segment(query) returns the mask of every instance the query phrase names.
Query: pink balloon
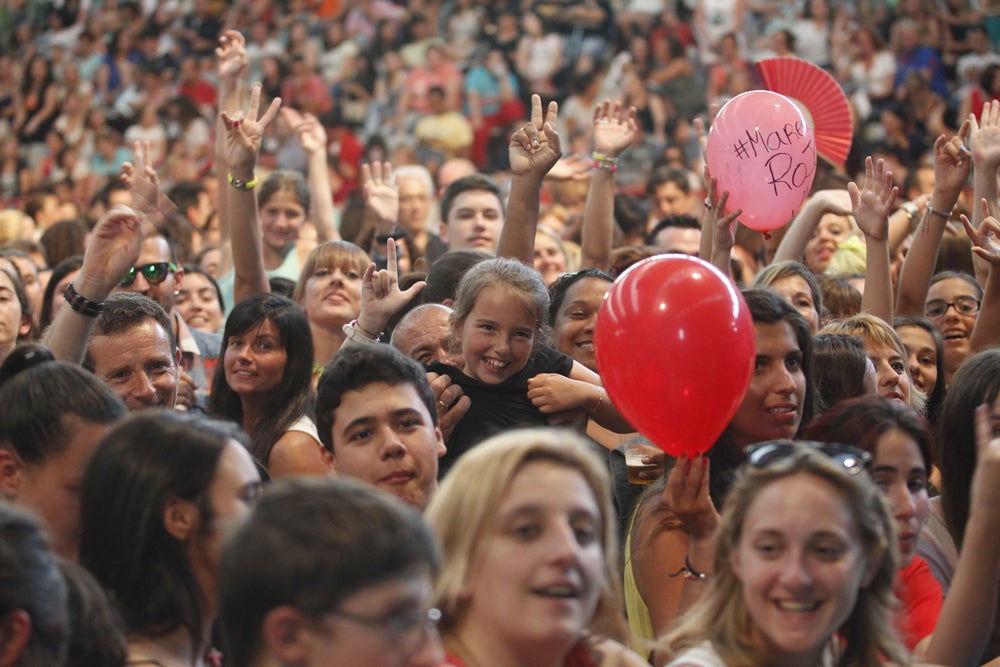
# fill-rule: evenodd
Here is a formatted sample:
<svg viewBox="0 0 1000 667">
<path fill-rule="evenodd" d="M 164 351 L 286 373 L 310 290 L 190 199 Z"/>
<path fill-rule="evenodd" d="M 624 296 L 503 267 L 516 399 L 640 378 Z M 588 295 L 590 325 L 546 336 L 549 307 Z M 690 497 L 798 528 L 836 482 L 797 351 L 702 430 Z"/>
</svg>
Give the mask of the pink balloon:
<svg viewBox="0 0 1000 667">
<path fill-rule="evenodd" d="M 788 223 L 795 215 L 810 191 L 816 171 L 816 151 L 814 131 L 802 110 L 789 98 L 771 91 L 755 90 L 738 95 L 725 104 L 714 119 L 709 133 L 706 155 L 707 163 L 713 177 L 718 180 L 718 192 L 729 191 L 728 210 L 744 209 L 739 221 L 750 228 L 767 232 Z"/>
</svg>

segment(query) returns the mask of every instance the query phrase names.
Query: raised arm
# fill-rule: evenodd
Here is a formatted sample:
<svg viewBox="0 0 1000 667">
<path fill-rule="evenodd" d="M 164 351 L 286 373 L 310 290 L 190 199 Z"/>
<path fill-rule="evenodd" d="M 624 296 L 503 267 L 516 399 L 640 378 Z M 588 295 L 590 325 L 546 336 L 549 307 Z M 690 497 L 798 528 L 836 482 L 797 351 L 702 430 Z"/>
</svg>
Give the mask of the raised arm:
<svg viewBox="0 0 1000 667">
<path fill-rule="evenodd" d="M 238 303 L 243 299 L 254 294 L 270 291 L 264 267 L 261 223 L 259 218 L 255 186 L 256 182 L 255 168 L 263 134 L 266 127 L 277 115 L 281 100 L 277 98 L 273 100 L 263 115 L 258 118 L 261 90 L 258 84 L 253 87 L 245 112 L 237 111 L 233 115 L 223 110 L 220 115 L 226 132 L 225 143 L 226 162 L 229 166 L 224 187 L 228 191 L 231 238 L 234 268 L 234 302 Z"/>
<path fill-rule="evenodd" d="M 637 129 L 635 107 L 623 108 L 621 102 L 606 100 L 595 108 L 593 122 L 593 163 L 595 167 L 591 180 L 584 212 L 581 236 L 581 269 L 592 268 L 608 270 L 614 235 L 614 175 L 619 157 L 632 142 Z"/>
<path fill-rule="evenodd" d="M 1000 117 L 996 128 L 988 127 L 984 132 L 979 130 L 974 120 L 964 123 L 958 135 L 947 141 L 943 135 L 938 137 L 934 145 L 934 160 L 935 182 L 934 188 L 900 272 L 895 312 L 898 316 L 923 315 L 924 304 L 944 232 L 954 206 L 968 177 L 972 163 L 964 146 L 964 137 L 968 134 L 974 145 L 981 144 L 992 134 L 996 135 L 998 148 L 1000 148 Z"/>
<path fill-rule="evenodd" d="M 373 215 L 376 235 L 389 235 L 396 231 L 399 214 L 399 190 L 394 181 L 391 163 L 375 161 L 370 165 L 366 163 L 362 165 L 362 170 L 363 193 L 366 211 Z"/>
<path fill-rule="evenodd" d="M 865 162 L 865 181 L 861 190 L 854 181 L 848 183 L 855 219 L 865 238 L 866 250 L 866 277 L 862 302 L 862 311 L 874 315 L 891 324 L 893 319 L 893 306 L 888 238 L 889 214 L 899 189 L 893 185 L 891 172 L 887 170 L 882 159 L 874 163 L 869 155 Z"/>
<path fill-rule="evenodd" d="M 728 277 L 731 276 L 731 253 L 735 243 L 736 226 L 743 209 L 728 211 L 728 191 L 724 191 L 720 197 L 717 193 L 718 189 L 717 179 L 711 176 L 708 166 L 704 168 L 707 187 L 707 194 L 702 217 L 702 232 L 699 253 L 700 258 L 711 263 Z"/>
<path fill-rule="evenodd" d="M 62 308 L 45 334 L 43 341 L 52 351 L 56 359 L 78 364 L 82 362 L 95 319 L 103 308 L 104 302 L 138 258 L 144 233 L 144 223 L 141 215 L 128 207 L 116 206 L 106 213 L 93 229 L 84 256 L 80 271 L 66 290 L 65 297 L 61 293 L 54 298 L 66 298 L 68 303 Z"/>
<path fill-rule="evenodd" d="M 977 450 L 977 460 L 970 491 L 970 512 L 965 528 L 963 542 L 953 578 L 932 637 L 923 658 L 927 663 L 956 665 L 978 665 L 994 625 L 998 586 L 1000 582 L 1000 540 L 995 539 L 1000 530 L 1000 514 L 996 511 L 1000 498 L 1000 437 L 993 436 L 989 404 L 979 405 L 975 413 Z"/>
<path fill-rule="evenodd" d="M 682 613 L 700 596 L 708 577 L 712 573 L 715 556 L 715 535 L 720 519 L 709 493 L 710 463 L 707 457 L 700 456 L 692 458 L 680 458 L 668 476 L 664 497 L 673 512 L 680 520 L 689 535 L 689 544 L 685 562 L 684 579 L 686 583 L 680 602 L 678 611 Z"/>
<path fill-rule="evenodd" d="M 781 241 L 775 254 L 773 261 L 778 262 L 788 260 L 803 262 L 806 246 L 814 234 L 821 219 L 826 213 L 833 213 L 837 215 L 849 215 L 851 211 L 851 203 L 849 195 L 845 190 L 822 190 L 815 193 L 800 210 L 790 223 L 787 231 Z"/>
<path fill-rule="evenodd" d="M 972 158 L 974 166 L 974 202 L 984 199 L 989 203 L 989 209 L 985 215 L 1000 216 L 998 198 L 997 171 L 1000 166 L 1000 102 L 993 100 L 984 105 L 981 117 L 981 122 L 977 124 L 973 116 L 970 121 L 973 126 L 973 135 L 971 139 Z M 974 260 L 976 276 L 982 285 L 987 281 L 985 274 L 991 270 L 985 262 Z M 978 228 L 983 221 L 983 210 L 978 206 L 973 206 L 972 224 Z"/>
<path fill-rule="evenodd" d="M 362 278 L 361 307 L 354 332 L 345 340 L 345 346 L 353 342 L 375 342 L 379 334 L 384 330 L 390 319 L 407 305 L 426 285 L 426 281 L 418 281 L 404 291 L 399 288 L 398 281 L 397 258 L 395 241 L 390 237 L 387 242 L 387 269 L 378 270 L 373 262 L 368 266 Z"/>
<path fill-rule="evenodd" d="M 226 30 L 220 38 L 215 53 L 217 60 L 217 71 L 219 82 L 219 110 L 234 113 L 241 108 L 241 82 L 248 69 L 248 59 L 245 47 L 245 39 L 242 34 L 234 30 Z M 219 220 L 222 255 L 218 275 L 225 275 L 232 267 L 232 259 L 230 241 L 231 235 L 229 225 L 229 190 L 226 176 L 230 171 L 225 141 L 226 130 L 220 116 L 216 119 L 215 148 L 216 176 L 218 180 L 217 195 L 217 211 Z"/>
<path fill-rule="evenodd" d="M 334 204 L 327 160 L 327 135 L 325 129 L 316 117 L 309 113 L 303 114 L 289 107 L 283 107 L 280 113 L 294 133 L 299 143 L 307 155 L 307 180 L 312 204 L 311 217 L 316 230 L 318 243 L 341 239 L 336 219 L 336 209 Z"/>
<path fill-rule="evenodd" d="M 977 229 L 964 214 L 960 217 L 973 244 L 973 253 L 989 267 L 984 287 L 984 293 L 979 313 L 970 340 L 970 354 L 1000 344 L 1000 239 L 1000 221 L 994 216 L 989 214 L 989 205 L 987 199 L 981 199 L 979 209 L 983 220 Z"/>
<path fill-rule="evenodd" d="M 509 158 L 512 174 L 510 195 L 508 203 L 505 223 L 501 232 L 497 255 L 516 259 L 529 266 L 533 266 L 534 252 L 534 241 L 539 213 L 541 185 L 545 175 L 559 159 L 561 155 L 560 139 L 556 129 L 558 105 L 555 101 L 549 103 L 547 113 L 543 116 L 541 98 L 536 93 L 532 98 L 531 120 L 513 134 L 509 147 Z"/>
</svg>

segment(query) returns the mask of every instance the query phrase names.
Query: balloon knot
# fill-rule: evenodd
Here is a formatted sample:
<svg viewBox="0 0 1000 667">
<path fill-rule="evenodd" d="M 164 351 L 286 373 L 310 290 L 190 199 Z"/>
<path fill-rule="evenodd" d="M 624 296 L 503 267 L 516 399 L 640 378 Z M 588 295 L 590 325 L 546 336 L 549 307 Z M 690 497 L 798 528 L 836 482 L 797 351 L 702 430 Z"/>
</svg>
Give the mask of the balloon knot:
<svg viewBox="0 0 1000 667">
<path fill-rule="evenodd" d="M 765 231 L 763 234 L 765 240 L 769 240 L 773 237 L 772 236 L 769 232 Z"/>
</svg>

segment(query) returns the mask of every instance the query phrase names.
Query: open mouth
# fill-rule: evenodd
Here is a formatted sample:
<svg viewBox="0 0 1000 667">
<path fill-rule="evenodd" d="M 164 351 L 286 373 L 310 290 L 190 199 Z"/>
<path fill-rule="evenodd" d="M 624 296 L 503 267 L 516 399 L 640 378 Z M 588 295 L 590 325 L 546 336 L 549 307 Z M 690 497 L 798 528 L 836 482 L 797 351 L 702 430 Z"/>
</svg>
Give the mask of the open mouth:
<svg viewBox="0 0 1000 667">
<path fill-rule="evenodd" d="M 504 370 L 510 363 L 486 357 L 483 357 L 482 360 L 483 364 L 489 369 L 495 372 L 500 372 Z"/>
<path fill-rule="evenodd" d="M 791 420 L 795 418 L 798 411 L 798 407 L 794 405 L 783 405 L 771 407 L 766 410 L 769 415 L 781 420 Z"/>
<path fill-rule="evenodd" d="M 807 614 L 816 611 L 820 605 L 820 601 L 812 600 L 803 601 L 795 600 L 777 600 L 775 603 L 779 610 L 783 612 L 795 614 Z"/>
<path fill-rule="evenodd" d="M 543 597 L 557 599 L 576 599 L 578 596 L 578 591 L 576 587 L 568 584 L 560 584 L 541 587 L 532 589 L 532 592 L 536 595 Z"/>
</svg>

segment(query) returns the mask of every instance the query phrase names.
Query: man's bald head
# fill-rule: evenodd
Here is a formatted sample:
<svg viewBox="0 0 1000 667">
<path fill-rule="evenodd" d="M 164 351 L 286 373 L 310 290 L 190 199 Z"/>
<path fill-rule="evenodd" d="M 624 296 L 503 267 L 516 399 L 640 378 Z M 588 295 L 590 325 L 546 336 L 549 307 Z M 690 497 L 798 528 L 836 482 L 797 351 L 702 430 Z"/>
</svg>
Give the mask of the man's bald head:
<svg viewBox="0 0 1000 667">
<path fill-rule="evenodd" d="M 391 339 L 391 344 L 409 357 L 425 365 L 438 361 L 455 364 L 458 358 L 451 332 L 450 323 L 451 309 L 441 304 L 423 304 L 408 312 L 395 327 Z"/>
</svg>

